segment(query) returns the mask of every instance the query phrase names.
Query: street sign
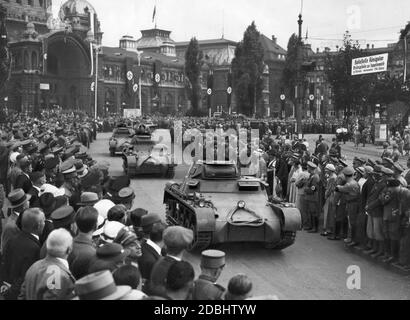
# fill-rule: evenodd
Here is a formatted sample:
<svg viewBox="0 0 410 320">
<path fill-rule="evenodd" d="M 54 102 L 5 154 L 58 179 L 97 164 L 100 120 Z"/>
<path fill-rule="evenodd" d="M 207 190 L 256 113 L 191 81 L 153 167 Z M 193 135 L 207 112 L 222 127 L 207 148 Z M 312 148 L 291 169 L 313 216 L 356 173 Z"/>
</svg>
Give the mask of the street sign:
<svg viewBox="0 0 410 320">
<path fill-rule="evenodd" d="M 230 94 L 232 94 L 232 88 L 230 87 L 227 88 L 227 93 Z"/>
<path fill-rule="evenodd" d="M 127 74 L 127 78 L 130 82 L 132 80 L 134 76 L 132 71 L 128 71 Z"/>
<path fill-rule="evenodd" d="M 138 84 L 134 84 L 133 87 L 133 91 L 136 93 L 138 90 Z"/>
<path fill-rule="evenodd" d="M 352 76 L 357 75 L 361 75 L 366 74 L 383 72 L 387 71 L 388 57 L 388 53 L 384 53 L 386 54 L 382 54 L 365 57 L 354 59 L 352 61 Z"/>
<path fill-rule="evenodd" d="M 314 95 L 312 94 L 310 95 L 309 96 L 309 100 L 312 101 L 315 99 Z"/>
<path fill-rule="evenodd" d="M 46 91 L 50 90 L 50 84 L 48 83 L 40 83 L 40 90 L 48 90 Z"/>
<path fill-rule="evenodd" d="M 158 83 L 159 83 L 161 79 L 160 74 L 156 73 L 158 74 L 155 74 L 155 82 Z"/>
<path fill-rule="evenodd" d="M 287 97 L 283 94 L 281 94 L 280 97 L 281 101 L 284 101 L 286 98 Z"/>
<path fill-rule="evenodd" d="M 209 88 L 207 91 L 207 94 L 210 95 L 212 94 L 212 89 Z"/>
<path fill-rule="evenodd" d="M 93 93 L 95 89 L 95 82 L 92 82 L 90 88 L 90 89 Z"/>
</svg>

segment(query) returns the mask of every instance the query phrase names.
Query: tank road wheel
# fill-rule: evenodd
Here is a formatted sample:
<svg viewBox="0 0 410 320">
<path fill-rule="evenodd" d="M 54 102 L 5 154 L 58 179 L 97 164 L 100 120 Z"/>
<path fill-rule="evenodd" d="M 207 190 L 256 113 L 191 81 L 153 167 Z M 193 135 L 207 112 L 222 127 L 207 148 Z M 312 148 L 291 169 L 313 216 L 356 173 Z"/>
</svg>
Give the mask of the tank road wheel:
<svg viewBox="0 0 410 320">
<path fill-rule="evenodd" d="M 212 232 L 198 232 L 196 226 L 196 222 L 192 222 L 189 228 L 193 231 L 194 236 L 194 240 L 190 246 L 188 247 L 188 251 L 201 251 L 205 250 L 209 248 L 212 242 Z"/>
<path fill-rule="evenodd" d="M 266 249 L 283 250 L 290 246 L 294 244 L 296 237 L 296 232 L 284 232 L 282 239 L 279 243 L 264 243 L 264 246 Z"/>
</svg>

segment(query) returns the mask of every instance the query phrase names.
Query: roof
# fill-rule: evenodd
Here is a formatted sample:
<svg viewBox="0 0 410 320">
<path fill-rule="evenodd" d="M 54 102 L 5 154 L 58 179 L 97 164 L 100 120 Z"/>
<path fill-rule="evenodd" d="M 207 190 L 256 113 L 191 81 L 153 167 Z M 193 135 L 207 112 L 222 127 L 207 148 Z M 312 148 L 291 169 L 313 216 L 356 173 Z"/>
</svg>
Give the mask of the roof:
<svg viewBox="0 0 410 320">
<path fill-rule="evenodd" d="M 261 33 L 260 40 L 265 53 L 265 60 L 276 60 L 278 59 L 277 54 L 286 55 L 288 51 L 285 50 L 277 44 L 267 37 Z"/>
<path fill-rule="evenodd" d="M 144 52 L 141 56 L 141 61 L 144 62 L 149 62 L 149 61 L 153 62 L 156 60 L 160 60 L 163 64 L 179 66 L 183 66 L 185 63 L 185 59 L 178 57 L 172 57 L 157 53 L 151 52 Z M 136 60 L 139 58 L 136 52 L 126 50 L 122 48 L 110 47 L 103 47 L 102 51 L 103 55 L 107 57 L 118 58 L 132 58 Z"/>
<path fill-rule="evenodd" d="M 214 39 L 202 40 L 198 40 L 199 45 L 205 45 L 224 44 L 236 46 L 237 44 L 237 42 L 231 40 L 220 38 L 222 39 Z M 178 47 L 185 47 L 189 45 L 190 41 L 185 41 L 183 42 L 175 42 L 175 46 Z"/>
</svg>

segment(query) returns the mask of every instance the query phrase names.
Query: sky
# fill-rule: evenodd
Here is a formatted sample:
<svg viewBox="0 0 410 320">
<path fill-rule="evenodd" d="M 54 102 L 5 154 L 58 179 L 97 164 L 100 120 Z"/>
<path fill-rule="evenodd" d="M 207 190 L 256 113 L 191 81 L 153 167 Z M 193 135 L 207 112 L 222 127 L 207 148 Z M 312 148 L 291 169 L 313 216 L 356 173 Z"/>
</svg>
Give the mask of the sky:
<svg viewBox="0 0 410 320">
<path fill-rule="evenodd" d="M 307 43 L 311 43 L 314 50 L 318 47 L 321 51 L 327 46 L 333 48 L 341 44 L 341 40 L 345 31 L 349 29 L 353 39 L 358 40 L 363 48 L 368 43 L 381 47 L 398 40 L 399 32 L 410 20 L 410 0 L 303 0 L 303 9 L 300 0 L 120 0 L 88 0 L 95 8 L 104 33 L 103 44 L 107 46 L 118 46 L 119 40 L 123 35 L 131 35 L 137 39 L 141 37 L 140 30 L 154 28 L 152 20 L 154 8 L 156 6 L 157 27 L 172 31 L 171 38 L 176 41 L 188 41 L 194 36 L 200 40 L 221 38 L 223 33 L 225 39 L 240 41 L 246 28 L 254 20 L 259 31 L 270 38 L 275 34 L 279 45 L 286 49 L 288 40 L 292 33 L 297 33 L 298 29 L 297 20 L 301 9 L 303 14 L 303 37 L 308 36 Z"/>
</svg>

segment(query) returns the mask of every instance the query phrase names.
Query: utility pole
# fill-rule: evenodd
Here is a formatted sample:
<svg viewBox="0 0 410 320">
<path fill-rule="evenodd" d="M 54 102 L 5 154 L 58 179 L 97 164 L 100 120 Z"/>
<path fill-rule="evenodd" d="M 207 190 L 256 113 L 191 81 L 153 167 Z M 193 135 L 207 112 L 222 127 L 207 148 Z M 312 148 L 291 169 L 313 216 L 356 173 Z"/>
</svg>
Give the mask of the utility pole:
<svg viewBox="0 0 410 320">
<path fill-rule="evenodd" d="M 295 92 L 296 96 L 297 106 L 296 105 L 297 134 L 299 135 L 303 134 L 302 129 L 302 121 L 303 99 L 303 90 L 302 68 L 303 53 L 302 48 L 302 26 L 303 22 L 302 18 L 302 14 L 300 12 L 298 22 L 299 27 L 298 36 L 297 57 L 296 61 L 297 65 L 297 84 Z"/>
</svg>

